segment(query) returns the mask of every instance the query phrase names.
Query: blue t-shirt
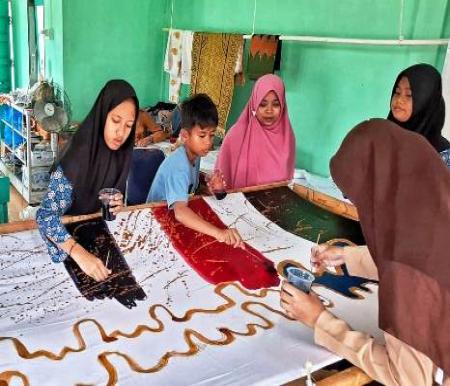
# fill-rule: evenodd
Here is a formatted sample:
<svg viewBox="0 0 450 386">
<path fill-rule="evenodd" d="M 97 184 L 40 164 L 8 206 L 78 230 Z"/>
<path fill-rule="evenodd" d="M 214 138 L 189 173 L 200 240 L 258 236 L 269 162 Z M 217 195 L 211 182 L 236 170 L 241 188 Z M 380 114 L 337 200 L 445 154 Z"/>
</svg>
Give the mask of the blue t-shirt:
<svg viewBox="0 0 450 386">
<path fill-rule="evenodd" d="M 166 201 L 169 208 L 177 201 L 188 202 L 189 194 L 194 193 L 198 185 L 199 181 L 200 158 L 197 158 L 193 165 L 189 160 L 184 146 L 181 146 L 168 156 L 161 164 L 153 181 L 150 191 L 147 198 L 147 202 Z"/>
</svg>

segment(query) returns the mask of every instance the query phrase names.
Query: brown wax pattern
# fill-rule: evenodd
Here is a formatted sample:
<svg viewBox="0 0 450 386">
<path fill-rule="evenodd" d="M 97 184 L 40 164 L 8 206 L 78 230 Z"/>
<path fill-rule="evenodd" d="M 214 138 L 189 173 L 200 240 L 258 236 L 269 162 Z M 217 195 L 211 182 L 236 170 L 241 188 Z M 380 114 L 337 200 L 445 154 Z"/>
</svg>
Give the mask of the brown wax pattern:
<svg viewBox="0 0 450 386">
<path fill-rule="evenodd" d="M 67 305 L 67 301 L 61 300 L 63 296 L 72 285 L 64 272 L 56 270 L 55 265 L 49 258 L 44 262 L 36 262 L 36 256 L 47 255 L 47 248 L 43 242 L 27 248 L 22 238 L 15 234 L 2 234 L 0 238 L 0 273 L 10 270 L 18 273 L 10 275 L 1 274 L 4 281 L 20 278 L 19 282 L 13 287 L 0 293 L 1 302 L 0 307 L 0 319 L 9 319 L 17 324 L 32 319 L 34 323 L 44 323 L 48 314 L 61 312 Z M 16 265 L 30 267 L 22 274 L 17 271 Z M 45 290 L 41 290 L 42 284 L 46 285 L 49 278 L 53 284 Z M 24 287 L 28 291 L 23 291 Z"/>
<path fill-rule="evenodd" d="M 93 324 L 97 329 L 103 342 L 110 343 L 122 338 L 133 339 L 137 338 L 144 333 L 158 333 L 164 330 L 164 324 L 157 315 L 159 309 L 165 310 L 171 317 L 172 321 L 181 323 L 189 321 L 195 314 L 219 314 L 235 306 L 236 302 L 233 298 L 225 294 L 224 290 L 229 287 L 234 287 L 244 295 L 253 298 L 264 299 L 269 292 L 279 292 L 279 290 L 271 289 L 263 289 L 253 292 L 248 291 L 236 283 L 223 283 L 216 286 L 214 290 L 215 294 L 224 299 L 224 303 L 212 309 L 194 308 L 189 310 L 182 316 L 177 316 L 167 307 L 161 304 L 154 304 L 149 309 L 150 320 L 155 323 L 151 326 L 145 324 L 138 325 L 132 332 L 125 332 L 118 330 L 107 332 L 99 322 L 91 318 L 82 319 L 73 325 L 72 330 L 77 342 L 78 347 L 64 347 L 57 353 L 42 349 L 30 352 L 18 338 L 8 337 L 0 337 L 0 341 L 7 340 L 11 341 L 18 354 L 21 358 L 30 360 L 43 357 L 55 361 L 60 361 L 70 354 L 74 354 L 84 351 L 87 347 L 81 331 L 80 326 L 87 323 Z M 289 319 L 284 313 L 258 301 L 249 301 L 242 303 L 241 308 L 244 312 L 262 319 L 262 323 L 248 323 L 246 331 L 234 331 L 224 326 L 219 329 L 223 336 L 216 340 L 207 338 L 198 331 L 191 329 L 186 329 L 184 333 L 184 339 L 190 349 L 185 352 L 167 351 L 159 360 L 157 364 L 148 368 L 143 368 L 134 361 L 131 356 L 115 351 L 105 351 L 98 356 L 100 363 L 104 366 L 109 378 L 108 385 L 116 385 L 118 377 L 117 371 L 108 359 L 111 355 L 116 355 L 125 359 L 133 371 L 147 373 L 157 372 L 166 366 L 172 357 L 183 357 L 195 355 L 201 350 L 201 346 L 193 341 L 194 338 L 204 344 L 215 345 L 229 345 L 239 336 L 246 337 L 256 335 L 258 328 L 266 330 L 273 327 L 274 323 L 266 317 L 251 309 L 254 306 L 258 306 Z"/>
<path fill-rule="evenodd" d="M 221 292 L 229 286 L 234 286 L 245 295 L 263 299 L 269 291 L 278 292 L 272 289 L 264 289 L 255 293 L 247 291 L 234 283 L 224 283 L 216 286 L 215 293 L 224 300 L 224 303 L 212 309 L 194 308 L 188 310 L 183 316 L 177 316 L 167 307 L 171 302 L 169 291 L 170 287 L 175 283 L 183 282 L 186 272 L 180 269 L 164 286 L 169 298 L 165 304 L 154 304 L 148 309 L 150 321 L 134 326 L 132 330 L 127 332 L 119 330 L 108 331 L 95 319 L 87 318 L 79 320 L 71 327 L 77 343 L 74 347 L 63 347 L 60 351 L 55 353 L 45 350 L 28 351 L 25 345 L 17 338 L 5 337 L 0 340 L 10 340 L 20 356 L 25 359 L 46 358 L 52 360 L 63 360 L 67 354 L 75 355 L 85 350 L 86 345 L 79 327 L 85 323 L 90 323 L 98 330 L 104 343 L 114 342 L 118 339 L 136 339 L 143 333 L 158 333 L 165 329 L 163 322 L 157 317 L 157 310 L 164 309 L 171 317 L 174 322 L 185 322 L 191 319 L 197 313 L 218 314 L 236 305 L 233 299 Z M 183 357 L 198 354 L 203 344 L 218 345 L 225 345 L 230 344 L 239 336 L 250 336 L 256 334 L 258 328 L 267 329 L 273 327 L 273 322 L 252 309 L 253 306 L 262 307 L 287 318 L 282 312 L 273 309 L 261 302 L 255 301 L 242 303 L 241 309 L 248 314 L 261 318 L 262 322 L 247 324 L 247 329 L 243 331 L 233 331 L 225 326 L 218 329 L 223 335 L 218 339 L 210 340 L 197 331 L 190 329 L 185 329 L 184 338 L 189 348 L 186 352 L 174 352 L 169 350 L 158 360 L 156 365 L 148 367 L 142 367 L 130 356 L 121 352 L 105 351 L 98 355 L 99 362 L 104 366 L 109 378 L 108 384 L 116 384 L 118 378 L 117 371 L 111 363 L 108 358 L 115 355 L 125 359 L 133 371 L 150 373 L 158 371 L 165 367 L 173 357 Z M 132 230 L 137 222 L 136 216 L 129 216 L 121 220 L 119 232 L 123 237 L 117 242 L 121 250 L 125 246 L 131 253 L 135 248 L 142 249 L 147 241 L 146 237 L 133 237 Z M 148 274 L 145 278 L 140 280 L 139 285 L 157 275 L 159 271 L 167 271 L 171 266 L 166 266 Z M 21 251 L 27 254 L 26 258 L 32 258 L 33 254 L 28 251 Z M 20 376 L 15 372 L 11 371 L 10 378 Z M 55 287 L 59 287 L 61 283 L 56 283 Z M 2 378 L 0 373 L 0 381 L 7 378 Z M 50 268 L 53 263 L 49 263 Z M 66 280 L 70 286 L 70 281 Z"/>
<path fill-rule="evenodd" d="M 136 301 L 145 299 L 146 295 L 136 280 L 123 255 L 109 231 L 104 221 L 100 220 L 93 220 L 72 224 L 66 227 L 79 244 L 95 256 L 101 259 L 105 266 L 113 272 L 103 282 L 97 282 L 83 272 L 71 257 L 65 259 L 64 264 L 70 276 L 81 293 L 86 299 L 91 301 L 95 299 L 114 298 L 126 307 L 131 308 L 136 306 Z"/>
<path fill-rule="evenodd" d="M 252 323 L 246 324 L 247 328 L 245 331 L 237 331 L 224 327 L 218 328 L 222 336 L 218 339 L 211 339 L 207 337 L 195 330 L 189 329 L 185 329 L 184 334 L 184 339 L 188 346 L 188 350 L 183 352 L 177 351 L 173 351 L 167 352 L 161 357 L 156 365 L 146 368 L 140 365 L 130 356 L 118 351 L 111 351 L 100 354 L 98 358 L 100 362 L 106 370 L 109 378 L 107 385 L 116 385 L 118 381 L 118 374 L 115 368 L 109 360 L 109 356 L 117 356 L 123 358 L 132 370 L 139 373 L 155 373 L 167 366 L 171 358 L 192 356 L 198 354 L 202 348 L 201 344 L 216 346 L 225 346 L 234 342 L 237 337 L 248 337 L 253 336 L 258 332 L 258 328 L 264 330 L 272 329 L 274 325 L 272 321 L 255 311 L 251 310 L 251 306 L 256 305 L 261 306 L 270 311 L 291 320 L 287 315 L 264 304 L 259 302 L 246 302 L 241 305 L 242 310 L 261 319 L 263 323 Z M 196 343 L 198 340 L 200 344 Z"/>
<path fill-rule="evenodd" d="M 22 381 L 23 386 L 30 386 L 30 383 L 27 376 L 22 373 L 18 371 L 5 371 L 0 373 L 0 386 L 8 386 L 10 383 L 11 379 L 16 377 L 21 379 Z"/>
</svg>

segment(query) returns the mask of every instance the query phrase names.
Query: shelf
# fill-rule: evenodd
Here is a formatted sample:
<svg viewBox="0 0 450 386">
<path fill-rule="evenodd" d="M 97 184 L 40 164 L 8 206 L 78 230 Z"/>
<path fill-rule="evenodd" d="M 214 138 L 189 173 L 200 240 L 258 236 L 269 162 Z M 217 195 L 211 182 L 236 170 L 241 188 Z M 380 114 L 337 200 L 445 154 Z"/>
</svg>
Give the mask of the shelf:
<svg viewBox="0 0 450 386">
<path fill-rule="evenodd" d="M 15 132 L 25 139 L 26 141 L 27 139 L 26 133 L 25 135 L 22 131 L 21 131 L 13 127 L 14 128 L 12 128 L 14 132 Z"/>
<path fill-rule="evenodd" d="M 21 195 L 28 201 L 29 196 L 29 192 L 27 187 L 23 185 L 22 181 L 17 176 L 14 172 L 10 170 L 4 162 L 0 160 L 0 171 L 2 171 L 5 175 L 9 177 L 10 181 L 10 182 Z"/>
<path fill-rule="evenodd" d="M 24 159 L 20 157 L 18 152 L 16 151 L 13 152 L 16 157 L 25 165 L 26 165 L 26 163 Z"/>
<path fill-rule="evenodd" d="M 14 129 L 12 125 L 12 124 L 9 123 L 9 122 L 2 118 L 1 121 L 1 122 L 12 129 Z"/>
<path fill-rule="evenodd" d="M 7 143 L 2 140 L 1 139 L 1 143 L 11 152 L 14 153 L 14 151 Z"/>
<path fill-rule="evenodd" d="M 49 166 L 39 164 L 40 156 L 33 157 L 33 142 L 31 136 L 31 125 L 32 109 L 11 103 L 1 121 L 4 125 L 9 137 L 11 135 L 10 145 L 5 142 L 4 139 L 0 139 L 2 152 L 7 152 L 8 156 L 13 153 L 14 159 L 11 155 L 11 161 L 15 162 L 15 165 L 10 165 L 4 162 L 0 158 L 0 170 L 4 172 L 10 179 L 11 185 L 15 187 L 28 203 L 33 204 L 39 204 L 44 196 L 47 189 L 37 189 L 39 185 L 32 184 L 32 178 L 34 167 L 44 167 L 48 168 L 54 161 L 53 159 Z M 22 174 L 29 177 L 22 179 Z M 34 160 L 37 165 L 32 164 Z"/>
<path fill-rule="evenodd" d="M 14 103 L 9 103 L 5 104 L 7 105 L 23 114 L 24 115 L 30 114 L 31 116 L 32 109 L 28 108 L 24 108 L 23 106 L 20 106 Z"/>
<path fill-rule="evenodd" d="M 24 133 L 16 128 L 14 126 L 4 119 L 1 119 L 1 122 L 10 128 L 16 133 L 18 134 L 25 139 L 27 139 L 26 133 Z"/>
<path fill-rule="evenodd" d="M 22 195 L 26 201 L 30 204 L 40 204 L 45 195 L 46 190 L 29 190 L 27 186 L 22 183 L 22 179 L 17 176 L 1 159 L 0 162 L 0 170 L 5 176 L 9 177 L 11 185 L 18 191 L 18 193 Z"/>
<path fill-rule="evenodd" d="M 15 157 L 16 157 L 24 164 L 26 164 L 25 160 L 21 157 L 19 156 L 17 151 L 12 148 L 6 143 L 2 140 L 0 140 L 0 144 L 1 142 L 9 151 L 13 153 Z"/>
</svg>

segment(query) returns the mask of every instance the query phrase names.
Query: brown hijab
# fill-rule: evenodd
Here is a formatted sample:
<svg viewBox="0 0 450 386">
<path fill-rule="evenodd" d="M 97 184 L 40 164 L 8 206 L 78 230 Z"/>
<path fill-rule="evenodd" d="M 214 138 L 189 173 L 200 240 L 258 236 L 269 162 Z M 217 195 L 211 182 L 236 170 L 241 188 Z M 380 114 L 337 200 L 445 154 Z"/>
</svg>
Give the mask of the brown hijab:
<svg viewBox="0 0 450 386">
<path fill-rule="evenodd" d="M 404 130 L 392 122 L 382 119 L 374 119 L 360 123 L 348 134 L 330 164 L 332 176 L 335 182 L 357 207 L 363 232 L 370 252 L 378 268 L 380 280 L 379 289 L 379 320 L 380 328 L 427 355 L 435 364 L 443 369 L 446 374 L 450 374 L 450 171 L 427 140 L 418 134 Z"/>
</svg>

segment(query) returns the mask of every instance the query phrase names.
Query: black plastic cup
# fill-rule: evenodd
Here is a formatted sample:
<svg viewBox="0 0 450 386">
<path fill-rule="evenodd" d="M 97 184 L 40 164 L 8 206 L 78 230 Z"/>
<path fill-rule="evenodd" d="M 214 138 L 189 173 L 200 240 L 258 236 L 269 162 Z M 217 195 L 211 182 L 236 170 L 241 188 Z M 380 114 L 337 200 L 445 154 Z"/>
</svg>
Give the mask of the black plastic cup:
<svg viewBox="0 0 450 386">
<path fill-rule="evenodd" d="M 121 193 L 119 189 L 113 188 L 104 188 L 99 191 L 99 198 L 101 202 L 102 216 L 105 221 L 112 221 L 116 219 L 116 215 L 115 214 L 110 212 L 110 202 L 115 199 L 114 198 L 116 194 L 120 194 Z"/>
<path fill-rule="evenodd" d="M 114 213 L 110 212 L 110 207 L 109 203 L 110 202 L 106 203 L 102 201 L 102 208 L 101 206 L 102 212 L 102 216 L 105 221 L 111 221 L 116 219 L 116 215 Z"/>
</svg>

